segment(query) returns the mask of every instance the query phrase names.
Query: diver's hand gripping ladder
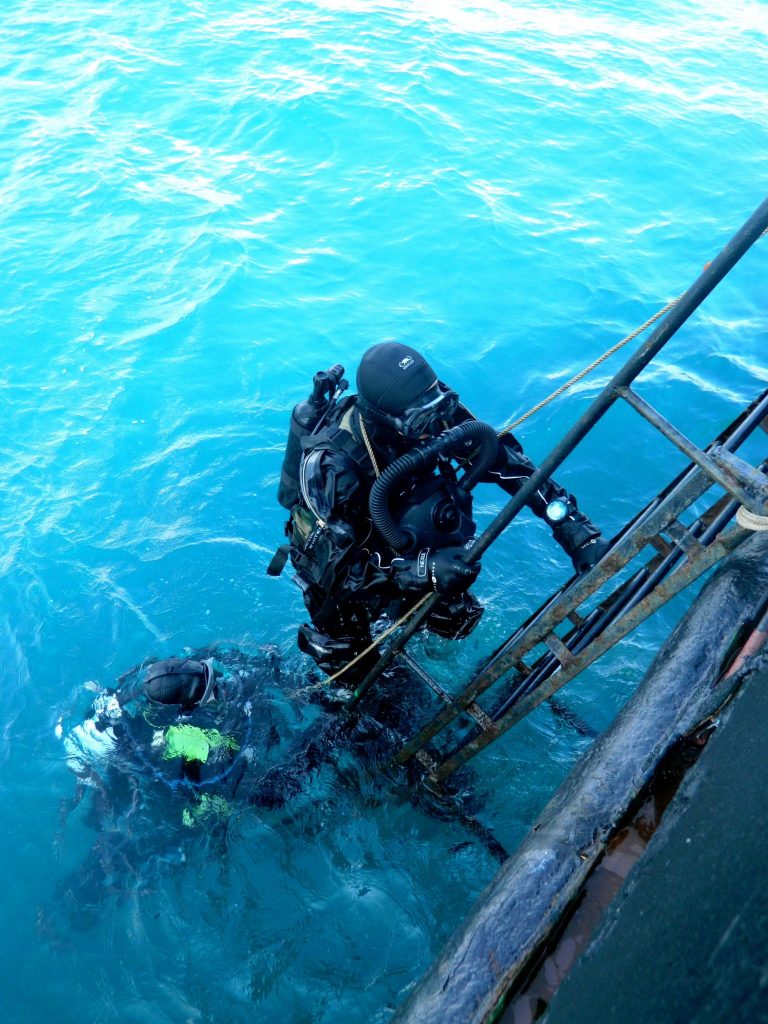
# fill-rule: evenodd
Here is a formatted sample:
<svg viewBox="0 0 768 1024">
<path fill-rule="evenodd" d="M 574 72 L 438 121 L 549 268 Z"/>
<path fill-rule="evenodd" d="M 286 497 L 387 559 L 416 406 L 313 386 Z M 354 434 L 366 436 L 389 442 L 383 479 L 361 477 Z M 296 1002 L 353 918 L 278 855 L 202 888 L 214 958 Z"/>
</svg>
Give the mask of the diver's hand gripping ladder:
<svg viewBox="0 0 768 1024">
<path fill-rule="evenodd" d="M 509 524 L 540 484 L 551 475 L 616 401 L 623 400 L 688 456 L 693 464 L 619 534 L 607 555 L 598 565 L 558 593 L 502 645 L 454 699 L 430 680 L 446 706 L 402 749 L 396 760 L 402 765 L 416 755 L 433 780 L 441 780 L 492 742 L 653 612 L 718 561 L 748 534 L 737 526 L 721 533 L 740 503 L 756 516 L 768 513 L 768 477 L 735 455 L 734 450 L 768 415 L 768 392 L 760 397 L 716 442 L 701 451 L 629 386 L 717 284 L 768 227 L 768 198 L 680 299 L 637 352 L 623 366 L 597 398 L 479 538 L 466 559 L 475 562 Z M 617 574 L 649 543 L 659 553 L 639 572 L 584 617 L 579 606 Z M 400 635 L 357 688 L 351 706 L 357 702 L 428 616 L 436 597 L 431 598 L 407 621 Z M 474 738 L 460 742 L 454 752 L 435 756 L 424 747 L 460 715 L 469 713 L 481 730 Z M 727 493 L 689 529 L 678 522 L 678 516 L 715 483 Z M 476 698 L 512 669 L 518 673 L 512 689 L 492 715 L 480 709 Z M 531 667 L 522 658 L 542 642 L 549 651 Z M 574 628 L 564 639 L 554 629 L 567 618 Z M 684 562 L 662 586 L 661 581 L 683 558 Z M 419 667 L 421 679 L 429 675 Z"/>
</svg>

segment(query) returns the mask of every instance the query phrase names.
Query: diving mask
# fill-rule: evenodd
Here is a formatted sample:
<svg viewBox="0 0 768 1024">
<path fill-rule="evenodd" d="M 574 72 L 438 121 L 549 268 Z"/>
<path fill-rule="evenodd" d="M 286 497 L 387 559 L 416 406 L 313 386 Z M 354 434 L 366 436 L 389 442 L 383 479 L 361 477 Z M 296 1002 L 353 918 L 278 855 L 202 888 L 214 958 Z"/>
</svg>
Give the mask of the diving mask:
<svg viewBox="0 0 768 1024">
<path fill-rule="evenodd" d="M 395 420 L 396 428 L 401 435 L 410 439 L 418 439 L 425 435 L 434 436 L 442 432 L 443 421 L 448 421 L 455 412 L 458 405 L 459 398 L 457 393 L 445 387 L 437 380 L 412 402 Z"/>
</svg>

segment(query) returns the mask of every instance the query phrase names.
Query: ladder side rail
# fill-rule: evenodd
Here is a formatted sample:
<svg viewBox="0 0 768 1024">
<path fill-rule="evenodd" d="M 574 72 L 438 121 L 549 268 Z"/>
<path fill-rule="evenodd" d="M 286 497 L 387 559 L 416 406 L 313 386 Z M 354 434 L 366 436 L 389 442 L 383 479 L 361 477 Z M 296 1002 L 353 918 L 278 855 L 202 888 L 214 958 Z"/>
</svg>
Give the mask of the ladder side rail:
<svg viewBox="0 0 768 1024">
<path fill-rule="evenodd" d="M 704 550 L 700 556 L 675 572 L 667 583 L 655 589 L 627 615 L 620 619 L 580 655 L 574 658 L 548 681 L 517 703 L 491 730 L 487 730 L 442 761 L 430 775 L 432 781 L 438 782 L 446 778 L 527 715 L 663 605 L 683 590 L 724 557 L 748 536 L 748 531 L 736 526 Z"/>
</svg>

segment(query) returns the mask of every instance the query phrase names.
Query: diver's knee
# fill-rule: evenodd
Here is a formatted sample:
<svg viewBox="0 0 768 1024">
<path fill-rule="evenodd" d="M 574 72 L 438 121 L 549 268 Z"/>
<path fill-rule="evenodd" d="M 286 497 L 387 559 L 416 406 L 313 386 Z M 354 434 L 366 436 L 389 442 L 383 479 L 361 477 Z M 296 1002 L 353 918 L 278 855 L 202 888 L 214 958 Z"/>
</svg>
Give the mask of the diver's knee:
<svg viewBox="0 0 768 1024">
<path fill-rule="evenodd" d="M 304 623 L 298 629 L 298 649 L 313 658 L 320 669 L 328 675 L 333 675 L 346 667 L 366 646 L 365 642 L 359 637 L 348 636 L 332 637 Z M 367 654 L 341 675 L 339 681 L 340 685 L 353 685 L 367 674 L 379 658 L 375 649 Z"/>
<path fill-rule="evenodd" d="M 466 592 L 454 599 L 444 598 L 436 602 L 426 621 L 426 626 L 429 631 L 439 636 L 449 639 L 462 639 L 466 637 L 474 630 L 485 610 L 478 600 L 471 594 Z"/>
</svg>

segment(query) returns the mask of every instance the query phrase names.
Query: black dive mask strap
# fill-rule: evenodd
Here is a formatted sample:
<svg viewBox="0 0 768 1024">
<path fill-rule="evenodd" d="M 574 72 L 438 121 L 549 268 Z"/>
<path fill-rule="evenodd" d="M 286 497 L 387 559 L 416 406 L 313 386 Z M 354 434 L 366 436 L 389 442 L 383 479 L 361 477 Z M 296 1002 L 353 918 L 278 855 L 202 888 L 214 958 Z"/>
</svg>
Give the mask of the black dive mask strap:
<svg viewBox="0 0 768 1024">
<path fill-rule="evenodd" d="M 402 422 L 400 418 L 394 416 L 384 412 L 366 401 L 362 396 L 358 395 L 356 403 L 357 408 L 361 416 L 367 421 L 386 428 L 396 433 L 400 433 L 402 428 Z"/>
</svg>

